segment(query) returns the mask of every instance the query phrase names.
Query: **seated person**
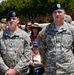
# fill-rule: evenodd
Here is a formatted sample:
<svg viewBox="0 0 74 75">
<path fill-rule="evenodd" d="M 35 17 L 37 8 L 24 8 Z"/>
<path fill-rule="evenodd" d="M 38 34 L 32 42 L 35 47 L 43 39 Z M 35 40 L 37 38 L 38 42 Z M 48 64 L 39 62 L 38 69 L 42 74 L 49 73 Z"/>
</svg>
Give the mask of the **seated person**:
<svg viewBox="0 0 74 75">
<path fill-rule="evenodd" d="M 41 57 L 38 50 L 38 46 L 37 42 L 34 42 L 33 45 L 32 52 L 33 50 L 32 60 L 30 62 L 30 73 L 28 74 L 33 75 L 42 75 L 44 72 L 44 62 Z"/>
</svg>

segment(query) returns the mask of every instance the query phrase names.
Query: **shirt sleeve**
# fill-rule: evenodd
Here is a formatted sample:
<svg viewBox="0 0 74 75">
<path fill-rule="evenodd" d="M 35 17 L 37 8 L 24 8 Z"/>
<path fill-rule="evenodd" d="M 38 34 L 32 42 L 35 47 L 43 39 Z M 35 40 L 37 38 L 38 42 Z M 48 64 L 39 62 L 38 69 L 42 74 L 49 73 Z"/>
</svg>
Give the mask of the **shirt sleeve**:
<svg viewBox="0 0 74 75">
<path fill-rule="evenodd" d="M 8 69 L 10 68 L 4 63 L 4 62 L 1 56 L 1 53 L 0 56 L 0 68 L 3 73 Z"/>
<path fill-rule="evenodd" d="M 3 73 L 8 69 L 10 68 L 5 64 L 1 54 L 1 47 L 2 49 L 1 45 L 1 41 L 3 32 L 0 32 L 0 69 Z"/>
<path fill-rule="evenodd" d="M 37 40 L 38 44 L 39 52 L 43 60 L 45 60 L 45 56 L 47 48 L 46 43 L 45 35 L 43 35 L 44 33 L 43 31 L 42 35 L 38 35 Z"/>
</svg>

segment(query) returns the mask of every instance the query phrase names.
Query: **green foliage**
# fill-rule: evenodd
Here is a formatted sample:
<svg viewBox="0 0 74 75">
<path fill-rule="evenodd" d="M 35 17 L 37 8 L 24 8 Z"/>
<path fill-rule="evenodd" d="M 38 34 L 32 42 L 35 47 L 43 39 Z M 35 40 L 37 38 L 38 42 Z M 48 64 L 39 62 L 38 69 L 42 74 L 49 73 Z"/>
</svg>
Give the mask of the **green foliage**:
<svg viewBox="0 0 74 75">
<path fill-rule="evenodd" d="M 34 19 L 38 16 L 49 16 L 47 15 L 52 13 L 51 12 L 52 7 L 55 3 L 59 3 L 63 4 L 66 10 L 67 11 L 69 11 L 66 13 L 72 14 L 74 11 L 74 0 L 5 0 L 7 1 L 2 1 L 4 2 L 0 3 L 0 20 L 2 17 L 6 17 L 6 16 L 9 11 L 14 10 L 20 13 L 20 17 L 22 18 L 23 17 L 33 20 Z M 44 23 L 45 22 L 49 22 L 49 18 L 45 17 Z"/>
</svg>

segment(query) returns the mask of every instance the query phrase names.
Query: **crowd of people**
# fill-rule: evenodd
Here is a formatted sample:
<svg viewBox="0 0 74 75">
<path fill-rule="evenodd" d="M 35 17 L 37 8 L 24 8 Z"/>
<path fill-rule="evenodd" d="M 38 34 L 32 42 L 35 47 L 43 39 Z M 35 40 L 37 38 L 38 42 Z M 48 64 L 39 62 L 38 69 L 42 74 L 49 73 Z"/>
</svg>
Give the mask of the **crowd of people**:
<svg viewBox="0 0 74 75">
<path fill-rule="evenodd" d="M 23 31 L 21 24 L 18 23 L 20 23 L 20 19 L 18 13 L 14 11 L 10 11 L 7 15 L 7 17 L 2 19 L 0 25 L 0 75 L 74 75 L 74 55 L 73 57 L 74 49 L 74 25 L 73 27 L 74 23 L 70 15 L 66 14 L 66 12 L 63 6 L 64 5 L 59 4 L 55 4 L 52 8 L 51 14 L 53 18 L 53 22 L 52 22 L 46 26 L 44 28 L 40 27 L 39 23 L 37 22 L 32 23 L 31 21 L 26 22 L 25 28 Z"/>
</svg>

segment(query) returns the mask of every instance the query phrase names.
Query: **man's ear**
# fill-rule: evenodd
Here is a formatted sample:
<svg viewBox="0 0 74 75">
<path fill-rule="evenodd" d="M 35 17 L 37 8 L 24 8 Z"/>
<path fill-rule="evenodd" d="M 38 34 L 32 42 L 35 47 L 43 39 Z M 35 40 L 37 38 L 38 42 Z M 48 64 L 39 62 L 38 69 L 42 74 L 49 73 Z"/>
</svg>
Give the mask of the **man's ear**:
<svg viewBox="0 0 74 75">
<path fill-rule="evenodd" d="M 20 23 L 20 19 L 18 17 L 18 23 Z"/>
<path fill-rule="evenodd" d="M 64 11 L 65 16 L 66 15 L 66 11 Z"/>
</svg>

